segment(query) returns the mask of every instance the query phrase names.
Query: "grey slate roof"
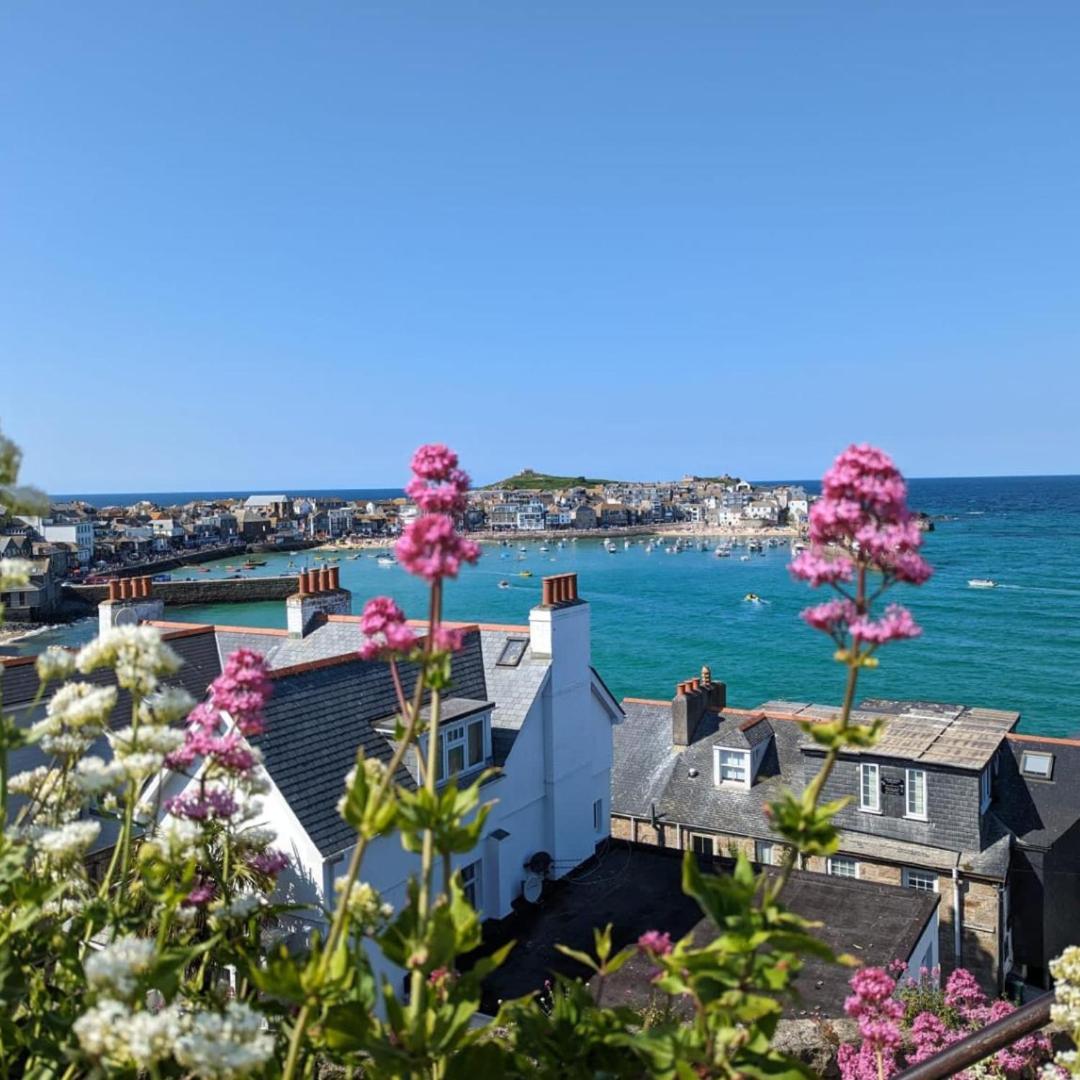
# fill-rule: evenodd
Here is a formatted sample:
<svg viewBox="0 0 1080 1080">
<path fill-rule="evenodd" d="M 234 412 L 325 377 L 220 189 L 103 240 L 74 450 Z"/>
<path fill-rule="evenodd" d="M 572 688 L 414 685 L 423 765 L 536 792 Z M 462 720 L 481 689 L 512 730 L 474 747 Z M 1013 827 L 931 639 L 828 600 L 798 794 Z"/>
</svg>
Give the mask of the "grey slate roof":
<svg viewBox="0 0 1080 1080">
<path fill-rule="evenodd" d="M 706 714 L 689 747 L 677 748 L 672 745 L 671 704 L 628 699 L 624 701 L 625 719 L 614 726 L 614 757 L 612 773 L 612 814 L 648 819 L 678 823 L 708 831 L 764 839 L 773 838 L 764 810 L 785 789 L 800 792 L 808 779 L 802 749 L 808 741 L 797 723 L 782 719 L 762 721 L 741 732 L 746 716 Z M 841 831 L 842 853 L 947 871 L 959 865 L 964 871 L 1004 879 L 1009 864 L 1010 836 L 1000 821 L 991 820 L 989 835 L 981 852 L 965 852 L 931 847 L 848 830 Z M 714 782 L 713 746 L 746 748 L 745 737 L 756 730 L 773 735 L 750 790 L 732 785 L 717 787 Z M 825 712 L 824 708 L 796 702 L 769 702 L 759 710 L 777 716 L 807 715 L 807 708 Z"/>
<path fill-rule="evenodd" d="M 247 648 L 261 654 L 270 667 L 279 669 L 344 655 L 358 651 L 364 639 L 357 623 L 332 620 L 316 625 L 305 637 L 292 638 L 284 634 L 269 634 L 230 629 L 215 629 L 222 663 L 229 654 L 239 648 Z"/>
<path fill-rule="evenodd" d="M 739 749 L 750 749 L 769 739 L 773 734 L 773 727 L 770 721 L 763 715 L 757 718 L 750 718 L 738 723 L 725 723 L 720 725 L 716 735 L 713 739 L 713 744 L 726 748 Z"/>
<path fill-rule="evenodd" d="M 551 659 L 534 657 L 530 642 L 516 667 L 499 666 L 497 662 L 508 640 L 513 639 L 528 639 L 528 631 L 482 629 L 480 633 L 485 678 L 488 695 L 496 704 L 492 719 L 492 727 L 514 732 L 520 729 L 549 671 Z"/>
<path fill-rule="evenodd" d="M 1080 773 L 1080 742 L 1060 740 L 1042 740 L 1029 736 L 1006 740 L 1010 753 L 1002 754 L 999 774 L 996 780 L 993 813 L 1014 833 L 1021 847 L 1046 849 L 1076 830 L 1080 817 L 1080 785 L 1076 782 Z M 1023 751 L 1049 753 L 1055 756 L 1051 780 L 1025 779 L 1020 772 Z"/>
</svg>

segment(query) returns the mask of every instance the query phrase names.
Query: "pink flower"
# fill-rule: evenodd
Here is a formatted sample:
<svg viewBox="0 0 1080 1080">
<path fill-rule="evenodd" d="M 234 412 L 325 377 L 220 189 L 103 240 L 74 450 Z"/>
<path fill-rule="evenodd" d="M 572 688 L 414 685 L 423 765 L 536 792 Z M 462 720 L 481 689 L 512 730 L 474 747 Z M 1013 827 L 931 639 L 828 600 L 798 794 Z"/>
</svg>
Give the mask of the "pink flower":
<svg viewBox="0 0 1080 1080">
<path fill-rule="evenodd" d="M 670 954 L 673 947 L 669 933 L 656 930 L 649 930 L 640 936 L 637 943 L 639 949 L 653 956 L 664 956 Z"/>
<path fill-rule="evenodd" d="M 188 907 L 202 906 L 210 902 L 216 895 L 216 886 L 213 881 L 202 879 L 188 894 L 182 902 L 181 906 Z"/>
<path fill-rule="evenodd" d="M 164 805 L 167 812 L 175 816 L 195 820 L 227 819 L 232 817 L 239 808 L 233 796 L 224 788 L 209 788 L 202 794 L 197 790 L 186 792 L 167 800 Z"/>
<path fill-rule="evenodd" d="M 877 645 L 891 641 L 918 637 L 922 632 L 907 609 L 897 604 L 890 604 L 882 618 L 875 620 L 865 616 L 849 622 L 848 629 L 853 639 Z"/>
<path fill-rule="evenodd" d="M 443 444 L 426 444 L 415 450 L 411 463 L 411 469 L 417 478 L 436 482 L 448 479 L 451 473 L 458 465 L 458 455 Z"/>
<path fill-rule="evenodd" d="M 950 975 L 946 984 L 944 999 L 946 1005 L 955 1008 L 969 1008 L 973 1006 L 985 1006 L 987 1002 L 986 996 L 971 972 L 963 968 L 957 968 Z"/>
<path fill-rule="evenodd" d="M 420 508 L 425 513 L 439 513 L 452 514 L 461 513 L 465 510 L 467 502 L 466 497 L 470 482 L 468 475 L 456 468 L 450 472 L 448 479 L 439 483 L 432 483 L 417 476 L 407 484 L 405 489 L 406 493 Z"/>
<path fill-rule="evenodd" d="M 367 639 L 360 649 L 361 658 L 369 660 L 407 655 L 417 644 L 416 636 L 407 624 L 405 614 L 390 597 L 376 597 L 366 602 L 360 621 L 361 630 Z"/>
<path fill-rule="evenodd" d="M 481 553 L 476 543 L 464 539 L 456 533 L 452 519 L 444 514 L 429 514 L 412 521 L 397 542 L 395 550 L 398 558 L 407 571 L 432 583 L 446 577 L 456 577 L 462 563 L 475 563 Z"/>
<path fill-rule="evenodd" d="M 824 584 L 834 584 L 851 581 L 855 565 L 847 557 L 827 558 L 811 550 L 800 553 L 788 566 L 793 577 L 809 582 L 814 588 Z"/>
<path fill-rule="evenodd" d="M 856 609 L 854 603 L 848 600 L 832 600 L 804 610 L 801 614 L 802 619 L 810 626 L 834 636 L 841 634 L 848 623 L 856 619 Z"/>
<path fill-rule="evenodd" d="M 240 649 L 230 655 L 221 674 L 211 685 L 211 703 L 214 708 L 228 713 L 244 735 L 255 735 L 263 731 L 263 708 L 270 695 L 272 686 L 263 657 L 251 650 Z"/>
<path fill-rule="evenodd" d="M 260 873 L 270 877 L 276 877 L 288 867 L 290 863 L 289 857 L 285 853 L 272 849 L 268 849 L 251 857 L 247 862 L 250 867 Z"/>
</svg>

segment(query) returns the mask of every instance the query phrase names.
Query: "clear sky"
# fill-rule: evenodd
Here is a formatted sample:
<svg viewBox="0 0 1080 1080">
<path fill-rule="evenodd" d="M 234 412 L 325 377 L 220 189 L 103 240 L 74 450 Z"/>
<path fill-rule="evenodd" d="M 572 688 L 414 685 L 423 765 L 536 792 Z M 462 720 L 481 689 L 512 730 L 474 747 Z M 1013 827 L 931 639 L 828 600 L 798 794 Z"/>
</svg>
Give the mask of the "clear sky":
<svg viewBox="0 0 1080 1080">
<path fill-rule="evenodd" d="M 480 482 L 520 469 L 654 478 L 726 470 L 756 478 L 817 475 L 846 441 L 869 438 L 891 450 L 909 475 L 1080 472 L 1080 6 L 1072 2 L 632 2 L 276 2 L 102 2 L 89 4 L 7 3 L 0 10 L 0 421 L 26 450 L 24 477 L 59 492 L 398 485 L 418 441 L 448 440 Z"/>
</svg>

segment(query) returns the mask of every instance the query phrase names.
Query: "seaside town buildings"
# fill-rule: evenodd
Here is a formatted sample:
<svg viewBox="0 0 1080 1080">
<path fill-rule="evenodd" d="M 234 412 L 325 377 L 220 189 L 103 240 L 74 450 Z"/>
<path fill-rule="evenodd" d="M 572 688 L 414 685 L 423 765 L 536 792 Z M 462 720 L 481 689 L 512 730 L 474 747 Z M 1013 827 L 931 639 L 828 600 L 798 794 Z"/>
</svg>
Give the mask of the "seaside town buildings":
<svg viewBox="0 0 1080 1080">
<path fill-rule="evenodd" d="M 679 686 L 672 700 L 614 699 L 591 663 L 589 604 L 578 595 L 576 574 L 544 578 L 542 595 L 523 626 L 456 624 L 465 633 L 444 715 L 443 775 L 466 778 L 492 768 L 484 796 L 497 802 L 477 848 L 457 858 L 471 900 L 489 923 L 489 938 L 504 941 L 524 924 L 535 946 L 506 966 L 507 992 L 541 988 L 555 940 L 589 946 L 566 935 L 611 920 L 640 931 L 661 923 L 676 932 L 707 932 L 678 889 L 677 857 L 689 849 L 713 872 L 725 872 L 739 851 L 763 867 L 779 865 L 784 853 L 763 809 L 785 787 L 798 791 L 820 765 L 820 751 L 799 725 L 832 716 L 833 708 L 776 700 L 749 711 L 728 706 L 726 688 L 706 671 Z M 1080 762 L 1080 742 L 1018 735 L 1017 714 L 969 706 L 879 700 L 862 702 L 856 718 L 885 717 L 884 737 L 871 749 L 843 755 L 824 796 L 853 800 L 839 815 L 840 846 L 829 859 L 806 859 L 793 878 L 789 903 L 808 917 L 828 916 L 823 934 L 834 948 L 882 961 L 899 958 L 912 970 L 963 963 L 990 986 L 1013 991 L 1048 985 L 1048 960 L 1080 936 L 1080 792 L 1069 782 Z M 335 567 L 305 572 L 286 604 L 285 630 L 167 623 L 148 576 L 112 593 L 98 608 L 102 629 L 139 619 L 156 625 L 185 664 L 173 680 L 201 699 L 230 652 L 244 646 L 265 655 L 274 681 L 265 734 L 252 739 L 263 753 L 268 789 L 262 812 L 293 861 L 280 886 L 289 899 L 313 906 L 294 927 L 302 935 L 330 897 L 354 838 L 335 808 L 357 748 L 386 762 L 393 750 L 395 697 L 387 667 L 359 659 L 360 629 Z M 401 900 L 412 861 L 391 836 L 373 846 L 364 874 L 394 904 Z M 42 709 L 30 657 L 3 660 L 4 709 L 25 724 Z M 826 1015 L 842 1007 L 844 976 L 813 968 L 803 995 Z M 631 1004 L 648 988 L 631 970 L 619 985 L 620 1000 Z M 92 865 L 107 861 L 113 834 L 106 822 Z M 14 771 L 37 765 L 36 747 L 17 750 Z M 399 778 L 407 786 L 417 783 L 417 763 L 407 756 Z M 191 780 L 166 776 L 163 794 L 178 794 Z M 127 724 L 131 704 L 122 693 L 113 723 Z M 589 889 L 588 882 L 622 880 L 626 889 Z M 406 692 L 416 674 L 405 667 Z"/>
<path fill-rule="evenodd" d="M 837 816 L 841 842 L 834 856 L 806 858 L 800 868 L 832 876 L 892 885 L 940 896 L 940 931 L 934 958 L 946 970 L 963 964 L 995 990 L 1048 986 L 1048 961 L 1080 936 L 1080 794 L 1067 778 L 1080 760 L 1080 742 L 1016 734 L 1019 713 L 970 706 L 918 701 L 867 700 L 858 705 L 855 721 L 885 720 L 883 734 L 873 748 L 843 753 L 822 794 L 823 800 L 850 799 Z M 726 689 L 705 667 L 699 677 L 679 684 L 671 701 L 624 698 L 624 721 L 615 728 L 611 835 L 642 846 L 693 851 L 705 859 L 743 854 L 762 866 L 780 865 L 785 848 L 770 828 L 766 807 L 785 789 L 799 792 L 818 772 L 823 754 L 801 725 L 835 717 L 836 708 L 803 702 L 769 701 L 750 711 L 727 706 Z"/>
</svg>

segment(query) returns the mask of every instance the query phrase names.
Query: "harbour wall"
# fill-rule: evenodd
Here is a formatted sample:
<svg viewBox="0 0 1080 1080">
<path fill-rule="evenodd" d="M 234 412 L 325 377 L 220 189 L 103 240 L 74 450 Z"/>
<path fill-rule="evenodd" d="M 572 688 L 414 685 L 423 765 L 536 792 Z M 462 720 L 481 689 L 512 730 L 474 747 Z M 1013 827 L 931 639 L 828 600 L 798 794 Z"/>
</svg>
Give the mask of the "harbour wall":
<svg viewBox="0 0 1080 1080">
<path fill-rule="evenodd" d="M 296 576 L 265 576 L 236 579 L 217 579 L 185 581 L 153 582 L 152 596 L 164 601 L 166 605 L 200 605 L 283 600 L 299 590 Z M 90 607 L 107 598 L 108 585 L 64 584 L 63 589 L 64 598 Z"/>
</svg>

